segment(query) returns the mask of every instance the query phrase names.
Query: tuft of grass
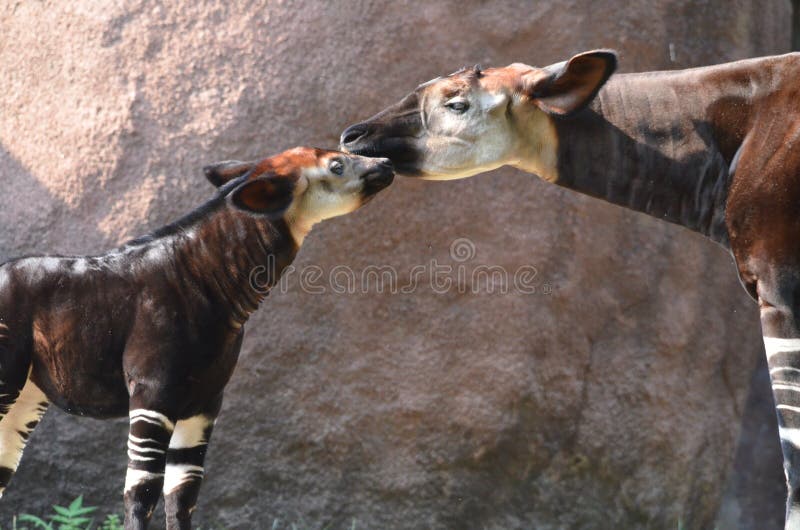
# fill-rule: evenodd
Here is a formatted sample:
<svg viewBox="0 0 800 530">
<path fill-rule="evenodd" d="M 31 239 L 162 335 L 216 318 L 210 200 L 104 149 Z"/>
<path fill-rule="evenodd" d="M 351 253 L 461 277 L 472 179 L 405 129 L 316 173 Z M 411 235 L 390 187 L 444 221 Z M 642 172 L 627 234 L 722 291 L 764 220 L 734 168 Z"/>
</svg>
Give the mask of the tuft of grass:
<svg viewBox="0 0 800 530">
<path fill-rule="evenodd" d="M 23 513 L 13 518 L 11 530 L 93 530 L 124 530 L 118 514 L 108 514 L 100 523 L 99 527 L 94 526 L 94 519 L 91 515 L 96 511 L 97 507 L 84 505 L 83 495 L 80 495 L 67 506 L 52 505 L 53 512 L 43 518 L 32 514 Z"/>
<path fill-rule="evenodd" d="M 67 506 L 53 505 L 51 514 L 41 517 L 31 514 L 23 513 L 13 518 L 10 530 L 124 530 L 121 517 L 117 514 L 111 513 L 96 522 L 95 515 L 98 509 L 97 507 L 85 505 L 82 495 L 75 499 Z M 299 522 L 285 522 L 275 517 L 271 526 L 271 530 L 335 530 L 333 522 L 323 527 L 319 527 L 306 523 L 301 517 Z M 360 530 L 354 517 L 346 530 Z M 208 527 L 208 530 L 224 530 L 219 526 Z"/>
</svg>

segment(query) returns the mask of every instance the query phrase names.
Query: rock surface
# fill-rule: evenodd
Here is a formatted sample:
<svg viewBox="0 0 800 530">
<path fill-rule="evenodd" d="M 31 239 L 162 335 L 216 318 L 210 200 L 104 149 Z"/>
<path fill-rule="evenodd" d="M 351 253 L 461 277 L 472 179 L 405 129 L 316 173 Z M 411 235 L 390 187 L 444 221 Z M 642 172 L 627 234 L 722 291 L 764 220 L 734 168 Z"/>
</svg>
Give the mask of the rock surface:
<svg viewBox="0 0 800 530">
<path fill-rule="evenodd" d="M 283 292 L 274 292 L 252 320 L 211 449 L 196 522 L 233 529 L 270 528 L 274 520 L 303 521 L 315 527 L 387 529 L 600 529 L 711 528 L 719 516 L 720 528 L 781 528 L 783 489 L 769 388 L 764 376 L 757 310 L 737 283 L 732 260 L 724 250 L 687 231 L 546 185 L 530 176 L 508 169 L 449 184 L 401 180 L 367 208 L 319 227 L 309 237 Z M 199 169 L 214 160 L 263 156 L 296 145 L 335 146 L 341 128 L 392 103 L 420 82 L 468 64 L 501 65 L 516 61 L 549 65 L 585 48 L 610 47 L 620 50 L 622 71 L 686 67 L 787 51 L 790 45 L 791 2 L 566 0 L 555 2 L 406 1 L 189 3 L 107 2 L 8 2 L 0 7 L 0 260 L 24 253 L 94 253 L 168 222 L 212 194 Z M 89 502 L 119 511 L 125 464 L 126 422 L 80 419 L 52 410 L 32 439 L 18 475 L 0 505 L 0 525 L 18 510 L 36 513 L 83 493 Z M 348 267 L 361 279 L 370 266 L 392 266 L 407 287 L 417 264 L 431 269 L 432 262 L 453 268 L 448 290 L 422 274 L 412 292 L 379 292 L 373 283 L 355 293 L 315 292 L 299 271 L 319 266 L 327 277 Z M 470 274 L 480 264 L 535 272 L 533 294 L 488 292 Z"/>
</svg>

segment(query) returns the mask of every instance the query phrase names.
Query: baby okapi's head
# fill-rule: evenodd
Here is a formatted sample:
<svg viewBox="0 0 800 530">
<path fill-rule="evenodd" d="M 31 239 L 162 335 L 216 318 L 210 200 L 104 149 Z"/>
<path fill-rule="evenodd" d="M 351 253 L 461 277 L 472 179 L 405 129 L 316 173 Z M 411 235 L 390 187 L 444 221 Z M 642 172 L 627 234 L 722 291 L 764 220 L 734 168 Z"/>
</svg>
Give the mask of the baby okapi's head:
<svg viewBox="0 0 800 530">
<path fill-rule="evenodd" d="M 529 170 L 548 180 L 553 179 L 557 142 L 554 121 L 579 111 L 588 105 L 616 68 L 616 55 L 613 51 L 597 50 L 579 54 L 566 61 L 542 68 L 516 63 L 505 67 L 482 70 L 478 67 L 460 70 L 446 77 L 437 78 L 421 85 L 399 102 L 367 120 L 349 127 L 341 135 L 341 148 L 352 153 L 390 158 L 400 174 L 431 179 L 453 179 L 466 177 L 508 164 Z"/>
<path fill-rule="evenodd" d="M 306 147 L 298 147 L 259 161 L 226 161 L 204 167 L 204 172 L 209 181 L 217 187 L 229 186 L 226 192 L 234 206 L 253 213 L 286 220 L 296 241 L 300 244 L 313 225 L 323 220 L 352 212 L 364 204 L 393 181 L 394 173 L 391 162 L 384 158 L 369 158 L 352 154 Z"/>
</svg>

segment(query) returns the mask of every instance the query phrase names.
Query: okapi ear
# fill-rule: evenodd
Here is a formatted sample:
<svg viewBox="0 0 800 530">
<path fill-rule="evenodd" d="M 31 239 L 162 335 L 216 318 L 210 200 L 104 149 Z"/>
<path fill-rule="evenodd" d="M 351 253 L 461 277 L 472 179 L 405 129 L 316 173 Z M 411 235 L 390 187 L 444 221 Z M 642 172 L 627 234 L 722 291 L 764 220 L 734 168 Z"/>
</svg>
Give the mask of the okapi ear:
<svg viewBox="0 0 800 530">
<path fill-rule="evenodd" d="M 241 176 L 253 169 L 257 164 L 257 162 L 245 162 L 234 160 L 228 160 L 203 167 L 203 171 L 207 179 L 216 187 L 220 187 L 228 182 Z"/>
<path fill-rule="evenodd" d="M 284 177 L 260 177 L 255 179 L 246 181 L 231 192 L 231 199 L 234 205 L 241 209 L 255 213 L 267 215 L 274 218 L 279 217 L 287 210 L 293 201 L 295 184 L 292 179 Z"/>
<path fill-rule="evenodd" d="M 617 65 L 617 54 L 611 50 L 594 50 L 575 55 L 568 61 L 552 65 L 540 70 L 535 70 L 529 74 L 523 75 L 523 91 L 541 109 L 549 114 L 561 116 L 566 116 L 578 111 L 588 105 L 615 70 Z"/>
</svg>

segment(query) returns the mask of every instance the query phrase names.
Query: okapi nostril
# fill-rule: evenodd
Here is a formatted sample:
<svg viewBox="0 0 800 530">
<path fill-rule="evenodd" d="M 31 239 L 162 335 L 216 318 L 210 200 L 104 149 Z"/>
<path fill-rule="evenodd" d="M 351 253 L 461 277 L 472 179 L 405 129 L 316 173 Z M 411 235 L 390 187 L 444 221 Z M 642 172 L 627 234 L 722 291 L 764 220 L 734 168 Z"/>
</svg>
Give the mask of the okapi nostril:
<svg viewBox="0 0 800 530">
<path fill-rule="evenodd" d="M 349 127 L 342 133 L 340 140 L 341 145 L 352 144 L 366 135 L 367 131 L 363 126 L 357 125 Z"/>
</svg>

